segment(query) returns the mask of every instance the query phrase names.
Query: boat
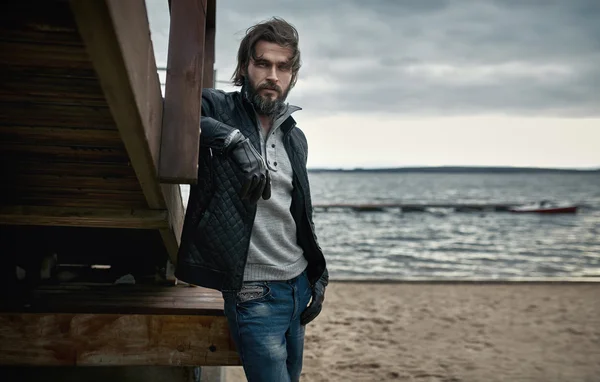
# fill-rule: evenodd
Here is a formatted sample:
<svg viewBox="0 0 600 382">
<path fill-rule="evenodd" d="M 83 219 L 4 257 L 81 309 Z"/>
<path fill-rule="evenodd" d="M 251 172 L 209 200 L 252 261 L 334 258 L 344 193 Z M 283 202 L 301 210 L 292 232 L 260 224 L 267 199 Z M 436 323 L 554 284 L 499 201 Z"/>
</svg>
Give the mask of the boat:
<svg viewBox="0 0 600 382">
<path fill-rule="evenodd" d="M 564 204 L 555 203 L 545 200 L 542 201 L 513 207 L 512 207 L 507 210 L 514 213 L 533 213 L 550 214 L 573 213 L 577 213 L 578 205 Z"/>
</svg>

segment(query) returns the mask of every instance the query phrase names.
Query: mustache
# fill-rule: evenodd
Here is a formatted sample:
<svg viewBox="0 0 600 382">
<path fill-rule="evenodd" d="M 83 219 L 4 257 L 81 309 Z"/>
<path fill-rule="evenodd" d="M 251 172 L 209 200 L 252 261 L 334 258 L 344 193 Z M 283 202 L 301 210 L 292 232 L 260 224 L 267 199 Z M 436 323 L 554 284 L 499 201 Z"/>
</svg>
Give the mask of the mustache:
<svg viewBox="0 0 600 382">
<path fill-rule="evenodd" d="M 267 90 L 272 90 L 276 91 L 279 95 L 282 95 L 282 90 L 279 86 L 274 83 L 270 82 L 266 82 L 258 87 L 257 92 L 264 89 Z"/>
</svg>

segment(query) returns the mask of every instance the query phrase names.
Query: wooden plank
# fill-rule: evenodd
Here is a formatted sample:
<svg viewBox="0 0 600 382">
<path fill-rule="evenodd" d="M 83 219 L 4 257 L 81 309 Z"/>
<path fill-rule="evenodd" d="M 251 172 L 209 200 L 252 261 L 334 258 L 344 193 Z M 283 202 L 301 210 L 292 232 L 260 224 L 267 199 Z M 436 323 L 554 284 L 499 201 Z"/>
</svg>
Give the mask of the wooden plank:
<svg viewBox="0 0 600 382">
<path fill-rule="evenodd" d="M 120 148 L 108 147 L 86 146 L 53 146 L 29 144 L 0 142 L 0 152 L 6 157 L 16 160 L 26 157 L 33 157 L 42 160 L 57 161 L 82 162 L 88 163 L 93 162 L 99 163 L 102 162 L 114 162 L 127 163 L 129 159 L 126 152 Z"/>
<path fill-rule="evenodd" d="M 131 166 L 127 163 L 80 163 L 58 162 L 42 162 L 31 160 L 25 160 L 20 162 L 13 162 L 8 166 L 2 168 L 3 174 L 10 174 L 14 172 L 18 172 L 30 174 L 50 175 L 59 176 L 93 176 L 102 178 L 125 177 L 133 177 L 137 180 L 134 172 Z"/>
<path fill-rule="evenodd" d="M 174 366 L 236 365 L 240 363 L 229 333 L 226 318 L 214 316 L 157 315 L 81 314 L 46 314 L 14 313 L 12 314 L 0 314 L 0 365 L 47 365 L 66 366 L 151 365 Z"/>
<path fill-rule="evenodd" d="M 27 205 L 38 206 L 61 207 L 92 208 L 127 209 L 146 209 L 147 205 L 146 201 L 136 195 L 128 198 L 122 196 L 116 197 L 114 195 L 97 192 L 85 194 L 79 193 L 72 194 L 64 190 L 51 195 L 45 194 L 30 194 L 26 195 L 20 194 L 14 194 L 8 195 L 2 190 L 3 204 L 10 205 Z"/>
<path fill-rule="evenodd" d="M 47 127 L 51 126 L 76 127 L 84 127 L 98 129 L 104 129 L 115 130 L 115 123 L 108 108 L 104 106 L 64 105 L 59 105 L 40 102 L 41 103 L 29 102 L 2 102 L 0 105 L 0 125 L 14 125 L 37 126 Z"/>
<path fill-rule="evenodd" d="M 180 243 L 185 215 L 185 211 L 182 200 L 179 185 L 162 184 L 161 187 L 166 199 L 167 209 L 169 216 L 170 225 L 168 229 L 161 229 L 160 232 L 162 238 L 165 246 L 170 255 L 170 260 L 172 264 L 177 264 L 177 255 Z"/>
<path fill-rule="evenodd" d="M 180 0 L 171 4 L 171 16 L 165 92 L 165 103 L 160 154 L 159 177 L 162 183 L 189 184 L 195 184 L 197 180 L 197 171 L 200 130 L 200 112 L 204 55 L 205 29 L 205 16 L 204 9 L 206 0 Z"/>
<path fill-rule="evenodd" d="M 62 44 L 83 46 L 71 13 L 68 2 L 47 0 L 43 1 L 19 0 L 4 3 L 0 15 L 0 39 L 7 41 L 28 42 L 39 44 Z"/>
<path fill-rule="evenodd" d="M 214 88 L 214 73 L 215 51 L 215 27 L 207 27 L 206 31 L 204 51 L 203 76 L 203 88 Z"/>
<path fill-rule="evenodd" d="M 207 0 L 206 3 L 206 26 L 207 30 L 210 29 L 215 29 L 216 27 L 216 0 Z"/>
<path fill-rule="evenodd" d="M 129 314 L 171 314 L 224 316 L 224 303 L 222 295 L 219 291 L 200 287 L 175 286 L 167 287 L 148 284 L 121 285 L 107 284 L 73 283 L 66 283 L 62 285 L 52 285 L 42 286 L 36 289 L 27 298 L 16 298 L 0 303 L 0 311 L 7 312 L 46 313 L 67 313 L 106 314 L 110 313 Z"/>
<path fill-rule="evenodd" d="M 85 50 L 81 46 L 63 45 L 45 45 L 34 43 L 29 43 L 0 40 L 0 66 L 30 66 L 34 65 L 55 68 L 64 68 L 85 69 L 90 68 L 91 64 L 88 56 Z"/>
<path fill-rule="evenodd" d="M 0 190 L 3 194 L 6 201 L 13 200 L 16 196 L 16 199 L 42 197 L 70 198 L 77 199 L 95 199 L 97 206 L 101 207 L 106 199 L 118 199 L 122 202 L 129 201 L 133 202 L 142 201 L 143 197 L 142 193 L 137 190 L 127 190 L 116 188 L 101 189 L 87 188 L 76 185 L 72 187 L 65 185 L 61 185 L 57 187 L 49 187 L 41 185 L 33 187 L 19 183 L 11 184 L 4 183 L 0 186 Z"/>
<path fill-rule="evenodd" d="M 113 190 L 117 193 L 128 192 L 126 193 L 134 192 L 141 195 L 141 189 L 137 180 L 135 177 L 102 177 L 84 176 L 62 175 L 34 174 L 24 173 L 14 173 L 6 175 L 3 179 L 5 183 L 12 184 L 19 187 L 27 187 L 34 188 L 39 187 L 43 189 L 51 188 L 58 189 L 103 190 Z"/>
<path fill-rule="evenodd" d="M 11 66 L 4 68 L 0 75 L 3 80 L 7 77 L 14 75 L 19 75 L 23 77 L 34 76 L 53 78 L 65 78 L 78 80 L 80 79 L 85 81 L 90 80 L 94 80 L 97 82 L 96 74 L 90 63 L 90 67 L 76 69 L 70 68 L 38 66 L 41 64 L 39 63 L 32 63 L 35 65 L 29 66 Z"/>
<path fill-rule="evenodd" d="M 16 125 L 0 125 L 0 142 L 10 143 L 33 144 L 67 146 L 84 146 L 110 147 L 125 150 L 117 130 L 95 129 L 86 128 L 54 127 L 20 126 Z"/>
<path fill-rule="evenodd" d="M 91 2 L 84 0 L 72 0 L 71 5 L 80 33 L 85 43 L 107 101 L 147 200 L 151 208 L 163 208 L 164 204 L 156 176 L 156 162 L 153 158 L 159 154 L 152 152 L 150 142 L 160 135 L 160 123 L 150 126 L 146 123 L 151 108 L 154 115 L 161 114 L 162 104 L 160 99 L 149 100 L 148 88 L 153 86 L 159 88 L 158 76 L 156 72 L 148 73 L 148 60 L 155 57 L 149 57 L 151 43 L 146 11 L 143 0 L 120 1 L 104 0 Z"/>
<path fill-rule="evenodd" d="M 32 75 L 28 71 L 23 71 L 16 69 L 5 70 L 0 76 L 2 84 L 0 88 L 0 102 L 37 102 L 70 105 L 107 106 L 101 89 L 96 79 L 92 78 L 47 76 L 42 74 Z"/>
<path fill-rule="evenodd" d="M 119 1 L 115 0 L 102 0 L 91 2 L 84 0 L 71 0 L 71 6 L 79 29 L 93 63 L 105 96 L 126 148 L 133 168 L 140 183 L 149 207 L 153 209 L 162 209 L 166 208 L 169 212 L 171 228 L 160 230 L 172 262 L 176 262 L 181 230 L 180 221 L 171 218 L 180 208 L 181 197 L 177 198 L 180 191 L 177 185 L 160 185 L 158 175 L 158 164 L 162 123 L 163 103 L 160 94 L 160 84 L 155 64 L 155 59 L 150 38 L 150 32 L 144 0 Z"/>
<path fill-rule="evenodd" d="M 158 229 L 166 227 L 168 223 L 167 212 L 158 210 L 137 210 L 119 209 L 81 208 L 34 206 L 0 206 L 0 224 L 21 225 L 59 226 L 121 228 Z"/>
</svg>

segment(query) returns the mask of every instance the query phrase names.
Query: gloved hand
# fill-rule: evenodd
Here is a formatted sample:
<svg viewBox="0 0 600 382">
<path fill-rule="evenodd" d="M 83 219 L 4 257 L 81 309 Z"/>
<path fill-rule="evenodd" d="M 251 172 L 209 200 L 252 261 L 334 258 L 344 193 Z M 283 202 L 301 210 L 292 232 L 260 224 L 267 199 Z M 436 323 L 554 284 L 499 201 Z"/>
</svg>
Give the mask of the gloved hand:
<svg viewBox="0 0 600 382">
<path fill-rule="evenodd" d="M 226 139 L 225 149 L 238 165 L 245 179 L 240 192 L 240 197 L 244 199 L 248 198 L 251 203 L 256 203 L 261 196 L 264 200 L 268 200 L 271 195 L 271 178 L 263 158 L 256 150 L 248 138 L 245 137 L 240 131 L 236 129 Z"/>
<path fill-rule="evenodd" d="M 326 287 L 328 283 L 328 274 L 326 270 L 318 281 L 317 281 L 313 287 L 312 295 L 312 299 L 309 305 L 303 312 L 300 318 L 302 326 L 306 325 L 315 319 L 320 313 L 322 309 L 322 305 L 324 301 Z"/>
</svg>

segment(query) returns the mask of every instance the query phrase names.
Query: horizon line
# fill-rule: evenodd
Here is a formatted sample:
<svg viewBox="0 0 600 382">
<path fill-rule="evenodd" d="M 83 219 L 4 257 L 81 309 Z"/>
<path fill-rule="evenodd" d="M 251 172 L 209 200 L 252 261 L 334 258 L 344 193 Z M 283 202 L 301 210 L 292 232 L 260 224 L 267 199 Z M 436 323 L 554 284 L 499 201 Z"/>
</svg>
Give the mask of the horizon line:
<svg viewBox="0 0 600 382">
<path fill-rule="evenodd" d="M 370 167 L 363 167 L 359 166 L 355 167 L 308 167 L 308 171 L 361 171 L 410 170 L 465 170 L 516 170 L 539 171 L 562 171 L 585 172 L 596 172 L 600 171 L 600 166 L 596 167 L 547 167 L 525 166 L 491 166 L 457 165 L 445 165 L 443 166 L 392 166 Z"/>
</svg>

